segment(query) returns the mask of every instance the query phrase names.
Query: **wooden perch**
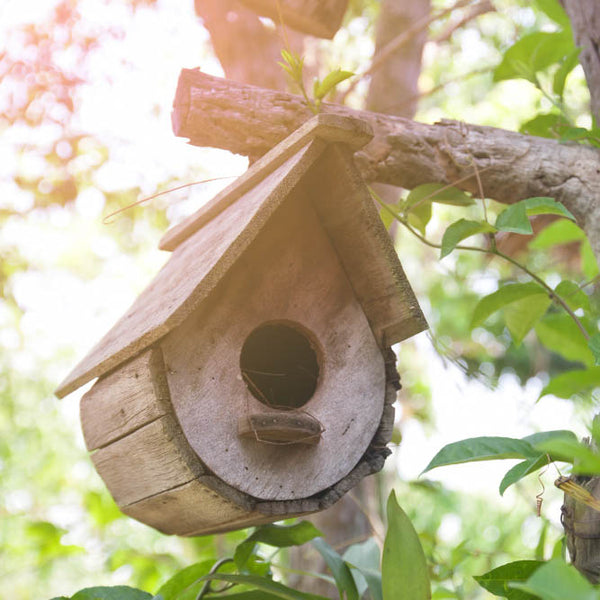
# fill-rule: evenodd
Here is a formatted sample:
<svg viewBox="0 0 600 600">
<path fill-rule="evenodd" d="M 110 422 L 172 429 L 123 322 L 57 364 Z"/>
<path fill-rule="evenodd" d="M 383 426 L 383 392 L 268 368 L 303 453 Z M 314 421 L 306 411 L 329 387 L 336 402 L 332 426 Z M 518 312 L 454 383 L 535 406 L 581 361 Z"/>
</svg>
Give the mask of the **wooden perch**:
<svg viewBox="0 0 600 600">
<path fill-rule="evenodd" d="M 485 196 L 504 203 L 512 203 L 528 197 L 549 196 L 561 201 L 574 214 L 589 236 L 596 255 L 600 257 L 600 150 L 582 145 L 560 143 L 556 140 L 525 135 L 501 129 L 447 120 L 432 125 L 394 116 L 351 109 L 342 105 L 322 104 L 322 112 L 361 118 L 370 123 L 375 133 L 374 140 L 354 156 L 364 179 L 409 188 L 432 182 L 447 183 L 476 194 L 478 190 L 476 171 L 480 176 Z M 191 144 L 221 148 L 257 159 L 314 115 L 300 96 L 255 87 L 208 75 L 196 70 L 183 69 L 180 77 L 173 108 L 173 129 L 177 136 L 189 138 Z"/>
</svg>

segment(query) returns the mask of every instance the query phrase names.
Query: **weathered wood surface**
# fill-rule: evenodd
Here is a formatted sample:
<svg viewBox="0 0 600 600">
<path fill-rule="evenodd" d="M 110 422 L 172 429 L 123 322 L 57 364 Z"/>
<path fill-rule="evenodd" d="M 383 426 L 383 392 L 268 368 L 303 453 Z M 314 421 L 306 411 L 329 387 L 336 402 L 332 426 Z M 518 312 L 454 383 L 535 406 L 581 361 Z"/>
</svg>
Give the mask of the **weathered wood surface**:
<svg viewBox="0 0 600 600">
<path fill-rule="evenodd" d="M 348 4 L 348 0 L 241 0 L 241 2 L 260 15 L 269 17 L 278 25 L 282 19 L 284 25 L 301 32 L 323 38 L 331 39 L 340 27 Z"/>
<path fill-rule="evenodd" d="M 343 146 L 336 144 L 330 146 L 309 177 L 305 178 L 305 192 L 313 201 L 320 218 L 333 242 L 339 257 L 350 280 L 353 289 L 381 346 L 386 347 L 406 339 L 427 328 L 427 324 L 406 278 L 396 252 L 374 206 L 370 194 L 353 163 L 351 150 Z M 348 235 L 351 231 L 361 232 L 361 235 Z"/>
<path fill-rule="evenodd" d="M 375 133 L 375 139 L 354 157 L 366 181 L 377 181 L 411 189 L 420 184 L 432 182 L 448 183 L 474 193 L 479 193 L 474 169 L 479 171 L 486 197 L 509 204 L 528 197 L 550 196 L 564 203 L 576 216 L 590 237 L 596 256 L 600 253 L 600 150 L 575 144 L 563 144 L 554 140 L 525 135 L 500 129 L 454 121 L 445 121 L 432 125 L 420 123 L 399 117 L 355 110 L 339 105 L 323 104 L 323 112 L 358 117 L 370 123 Z M 302 97 L 241 84 L 208 75 L 196 70 L 184 70 L 181 75 L 173 110 L 174 132 L 179 136 L 187 138 L 195 145 L 221 148 L 252 157 L 261 156 L 312 116 Z"/>
<path fill-rule="evenodd" d="M 323 491 L 345 477 L 359 462 L 379 426 L 385 397 L 385 370 L 381 351 L 340 262 L 336 251 L 310 203 L 318 200 L 299 192 L 288 197 L 272 216 L 265 215 L 260 234 L 222 280 L 209 299 L 180 327 L 174 330 L 161 342 L 174 409 L 188 442 L 211 471 L 231 486 L 259 499 L 273 501 L 308 497 Z M 297 325 L 314 343 L 320 365 L 317 389 L 303 409 L 318 420 L 324 429 L 319 444 L 311 446 L 297 444 L 282 446 L 241 439 L 237 435 L 238 418 L 244 416 L 272 411 L 250 393 L 240 372 L 240 353 L 246 339 L 258 326 L 272 321 Z M 227 210 L 240 217 L 248 211 L 252 196 L 246 195 Z M 212 222 L 185 243 L 200 239 L 213 226 Z"/>
<path fill-rule="evenodd" d="M 270 520 L 255 511 L 248 511 L 227 500 L 217 493 L 196 479 L 175 488 L 167 490 L 159 494 L 122 507 L 124 513 L 153 527 L 164 533 L 186 536 L 214 533 L 259 524 Z"/>
<path fill-rule="evenodd" d="M 291 134 L 280 144 L 268 152 L 253 164 L 253 168 L 248 170 L 203 206 L 189 218 L 169 230 L 160 241 L 159 248 L 172 251 L 182 242 L 234 202 L 253 186 L 258 184 L 264 177 L 281 165 L 312 140 L 317 139 L 330 143 L 337 142 L 344 143 L 356 151 L 372 140 L 373 132 L 369 125 L 364 121 L 332 115 L 317 115 L 304 124 Z"/>
<path fill-rule="evenodd" d="M 212 290 L 222 276 L 237 260 L 256 234 L 257 230 L 252 224 L 260 207 L 279 202 L 286 192 L 292 189 L 324 148 L 324 142 L 316 139 L 290 158 L 262 180 L 260 187 L 249 190 L 246 195 L 251 199 L 246 206 L 246 212 L 224 210 L 212 220 L 210 229 L 202 232 L 201 238 L 180 245 L 156 277 L 119 321 L 75 368 L 60 385 L 56 392 L 59 397 L 64 396 L 95 377 L 101 376 L 145 349 L 181 323 Z"/>
<path fill-rule="evenodd" d="M 93 453 L 92 460 L 98 472 L 106 484 L 118 506 L 125 506 L 166 490 L 186 483 L 194 479 L 203 472 L 202 465 L 185 444 L 177 442 L 182 436 L 179 426 L 170 415 L 166 415 L 133 432 L 129 435 Z"/>
<path fill-rule="evenodd" d="M 162 355 L 158 347 L 145 352 L 114 372 L 99 380 L 81 399 L 80 411 L 83 433 L 87 448 L 91 451 L 107 445 L 115 441 L 166 414 L 169 409 L 169 394 L 162 361 Z"/>
<path fill-rule="evenodd" d="M 294 443 L 312 445 L 319 443 L 322 431 L 318 421 L 301 411 L 280 411 L 246 415 L 238 419 L 238 435 L 243 438 L 256 441 L 257 443 L 290 444 Z"/>
</svg>

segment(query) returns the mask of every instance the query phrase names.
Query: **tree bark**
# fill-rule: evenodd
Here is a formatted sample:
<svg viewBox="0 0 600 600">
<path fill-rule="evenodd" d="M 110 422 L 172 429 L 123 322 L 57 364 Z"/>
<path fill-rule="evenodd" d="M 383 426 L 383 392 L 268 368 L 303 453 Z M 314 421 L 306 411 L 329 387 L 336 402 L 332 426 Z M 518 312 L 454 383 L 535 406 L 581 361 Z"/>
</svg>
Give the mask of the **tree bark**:
<svg viewBox="0 0 600 600">
<path fill-rule="evenodd" d="M 578 47 L 582 48 L 580 59 L 586 78 L 591 97 L 591 111 L 600 126 L 600 3 L 596 0 L 560 0 L 571 22 L 575 43 Z"/>
<path fill-rule="evenodd" d="M 421 59 L 424 45 L 427 40 L 427 28 L 416 32 L 409 41 L 390 55 L 380 67 L 372 73 L 366 104 L 366 108 L 371 111 L 397 115 L 412 118 L 416 111 L 418 92 L 418 80 L 421 69 Z M 393 40 L 400 32 L 409 30 L 412 25 L 430 14 L 430 0 L 383 0 L 379 19 L 377 25 L 375 56 Z"/>
<path fill-rule="evenodd" d="M 272 89 L 285 89 L 287 85 L 285 73 L 278 63 L 281 59 L 281 50 L 285 45 L 278 29 L 270 29 L 264 26 L 256 14 L 235 0 L 195 0 L 195 10 L 209 33 L 214 51 L 228 79 L 244 83 L 249 83 Z M 297 34 L 289 35 L 295 42 L 299 39 Z"/>
<path fill-rule="evenodd" d="M 339 105 L 323 104 L 322 111 L 365 119 L 374 127 L 375 138 L 367 147 L 354 156 L 365 180 L 386 183 L 411 189 L 420 184 L 434 182 L 446 183 L 478 194 L 476 169 L 479 173 L 486 197 L 505 203 L 512 203 L 528 197 L 549 196 L 561 201 L 575 216 L 588 235 L 597 258 L 600 258 L 600 150 L 585 146 L 525 135 L 496 128 L 445 120 L 434 125 L 424 124 L 399 117 L 351 109 Z M 254 158 L 266 152 L 313 115 L 301 97 L 231 82 L 204 74 L 196 70 L 183 70 L 174 103 L 173 124 L 176 135 L 189 138 L 192 145 L 217 147 Z"/>
</svg>

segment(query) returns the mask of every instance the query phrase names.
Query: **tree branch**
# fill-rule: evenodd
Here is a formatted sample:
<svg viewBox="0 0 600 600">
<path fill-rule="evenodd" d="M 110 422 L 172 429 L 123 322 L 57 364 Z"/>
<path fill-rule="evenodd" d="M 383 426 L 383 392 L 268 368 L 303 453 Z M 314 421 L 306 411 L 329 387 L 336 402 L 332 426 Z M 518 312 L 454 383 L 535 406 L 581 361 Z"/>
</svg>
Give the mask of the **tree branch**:
<svg viewBox="0 0 600 600">
<path fill-rule="evenodd" d="M 374 129 L 375 138 L 367 147 L 356 154 L 355 159 L 365 179 L 408 188 L 431 182 L 452 183 L 466 177 L 457 187 L 478 194 L 475 169 L 479 170 L 486 197 L 505 203 L 512 203 L 528 197 L 550 196 L 564 203 L 587 233 L 597 258 L 600 254 L 600 149 L 526 135 L 486 126 L 471 125 L 455 121 L 445 121 L 432 125 L 415 122 L 405 118 L 351 109 L 347 107 L 324 103 L 321 111 L 361 118 L 369 122 Z M 301 97 L 241 84 L 204 74 L 197 70 L 183 69 L 174 102 L 173 125 L 176 135 L 189 138 L 192 145 L 217 147 L 254 158 L 262 155 L 311 117 L 312 113 Z"/>
</svg>

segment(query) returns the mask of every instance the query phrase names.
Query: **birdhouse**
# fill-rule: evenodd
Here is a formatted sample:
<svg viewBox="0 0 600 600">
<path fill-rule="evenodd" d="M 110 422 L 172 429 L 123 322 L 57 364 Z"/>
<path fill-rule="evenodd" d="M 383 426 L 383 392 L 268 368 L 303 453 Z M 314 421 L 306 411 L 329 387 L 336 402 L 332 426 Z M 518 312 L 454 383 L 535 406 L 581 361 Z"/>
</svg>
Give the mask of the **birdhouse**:
<svg viewBox="0 0 600 600">
<path fill-rule="evenodd" d="M 370 127 L 362 121 L 330 115 L 318 115 L 256 162 L 245 174 L 163 238 L 161 248 L 173 251 L 169 260 L 127 312 L 60 385 L 56 395 L 63 396 L 96 377 L 97 381 L 81 400 L 81 417 L 84 437 L 94 465 L 124 513 L 163 532 L 182 535 L 198 535 L 236 529 L 320 510 L 334 503 L 361 478 L 382 468 L 393 424 L 393 408 L 398 378 L 390 346 L 425 329 L 426 323 L 366 187 L 353 162 L 353 153 L 371 138 Z"/>
<path fill-rule="evenodd" d="M 332 39 L 340 27 L 348 5 L 348 0 L 240 0 L 243 4 L 258 14 L 272 19 L 275 23 L 280 24 L 282 20 L 284 25 L 303 33 L 309 34 L 318 37 Z"/>
</svg>

